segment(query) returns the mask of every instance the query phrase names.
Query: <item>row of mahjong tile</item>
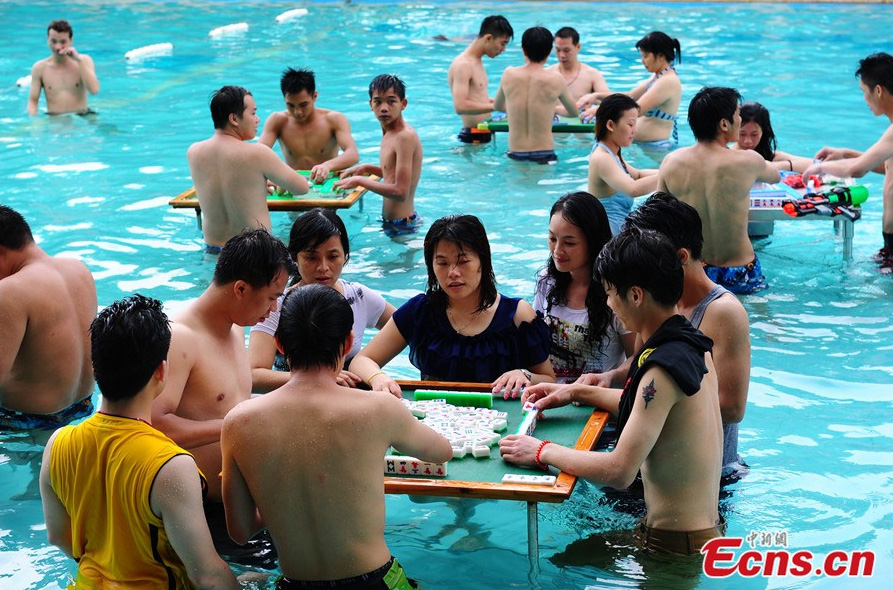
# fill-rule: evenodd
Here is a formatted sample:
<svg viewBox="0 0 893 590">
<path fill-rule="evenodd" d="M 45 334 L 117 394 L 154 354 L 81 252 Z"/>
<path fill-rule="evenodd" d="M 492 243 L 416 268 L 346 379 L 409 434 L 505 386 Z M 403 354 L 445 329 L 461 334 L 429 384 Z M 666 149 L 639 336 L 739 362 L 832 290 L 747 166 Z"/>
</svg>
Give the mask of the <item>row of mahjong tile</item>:
<svg viewBox="0 0 893 590">
<path fill-rule="evenodd" d="M 433 463 L 421 461 L 412 457 L 404 456 L 390 455 L 385 457 L 385 475 L 411 475 L 431 477 L 447 477 L 447 463 Z M 551 475 L 505 474 L 502 479 L 502 483 L 517 483 L 552 486 L 556 484 L 556 477 Z"/>
<path fill-rule="evenodd" d="M 498 432 L 507 429 L 508 414 L 493 409 L 470 407 L 459 407 L 448 404 L 444 399 L 417 401 L 404 400 L 405 404 L 415 416 L 422 418 L 422 422 L 448 439 L 453 449 L 453 458 L 461 458 L 470 454 L 478 458 L 490 457 L 490 447 L 498 442 L 502 436 Z"/>
</svg>

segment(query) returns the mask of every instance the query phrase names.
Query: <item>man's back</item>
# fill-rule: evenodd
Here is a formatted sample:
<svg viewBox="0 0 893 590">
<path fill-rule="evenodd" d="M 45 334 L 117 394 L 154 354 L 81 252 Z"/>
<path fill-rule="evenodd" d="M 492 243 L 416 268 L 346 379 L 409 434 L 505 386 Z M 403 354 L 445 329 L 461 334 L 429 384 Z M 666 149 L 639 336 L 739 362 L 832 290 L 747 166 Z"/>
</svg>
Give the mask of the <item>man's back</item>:
<svg viewBox="0 0 893 590">
<path fill-rule="evenodd" d="M 529 152 L 553 149 L 552 123 L 555 110 L 555 104 L 563 95 L 569 97 L 564 81 L 557 72 L 544 70 L 541 64 L 529 64 L 522 67 L 510 67 L 505 70 L 500 86 L 501 94 L 504 94 L 505 108 L 509 122 L 509 150 L 515 152 Z M 500 100 L 501 96 L 497 94 L 497 109 L 501 106 Z"/>
<path fill-rule="evenodd" d="M 267 192 L 267 179 L 261 151 L 269 148 L 243 142 L 234 138 L 216 134 L 209 139 L 193 144 L 186 154 L 203 216 L 202 229 L 205 242 L 211 246 L 222 246 L 230 238 L 245 228 L 270 228 L 271 222 L 266 202 Z"/>
<path fill-rule="evenodd" d="M 666 156 L 659 170 L 659 190 L 666 190 L 696 208 L 702 220 L 704 233 L 703 261 L 715 266 L 745 266 L 754 259 L 754 251 L 747 234 L 747 223 L 750 204 L 749 192 L 766 166 L 765 161 L 754 151 L 733 151 L 717 144 L 699 143 L 693 146 L 677 150 Z"/>
<path fill-rule="evenodd" d="M 720 481 L 723 437 L 718 398 L 716 373 L 710 354 L 705 354 L 705 360 L 709 373 L 703 376 L 700 390 L 691 396 L 679 393 L 679 399 L 669 412 L 659 437 L 641 468 L 644 485 L 645 501 L 648 508 L 648 525 L 657 529 L 672 530 L 700 530 L 714 526 Z M 661 379 L 672 380 L 663 369 L 653 368 L 642 379 L 643 384 L 655 378 L 657 395 L 667 389 L 661 387 Z"/>
<path fill-rule="evenodd" d="M 26 413 L 51 414 L 91 395 L 94 383 L 90 358 L 90 342 L 88 330 L 97 308 L 97 297 L 92 275 L 83 263 L 72 259 L 52 258 L 47 256 L 25 266 L 19 271 L 0 281 L 0 312 L 14 319 L 13 335 L 4 334 L 4 345 L 11 345 L 18 340 L 18 351 L 0 388 L 0 403 L 7 408 Z"/>
<path fill-rule="evenodd" d="M 404 439 L 401 452 L 423 454 L 422 440 L 440 438 L 432 432 L 415 438 L 413 428 L 426 428 L 410 415 L 402 403 L 388 393 L 359 391 L 338 386 L 303 385 L 293 379 L 282 388 L 239 405 L 228 416 L 224 427 L 225 453 L 231 452 L 279 552 L 280 566 L 284 575 L 294 580 L 332 580 L 364 574 L 382 566 L 391 556 L 384 539 L 385 510 L 383 486 L 383 460 L 389 446 Z M 224 463 L 225 490 L 229 470 L 233 467 Z M 231 501 L 227 496 L 227 512 Z"/>
</svg>

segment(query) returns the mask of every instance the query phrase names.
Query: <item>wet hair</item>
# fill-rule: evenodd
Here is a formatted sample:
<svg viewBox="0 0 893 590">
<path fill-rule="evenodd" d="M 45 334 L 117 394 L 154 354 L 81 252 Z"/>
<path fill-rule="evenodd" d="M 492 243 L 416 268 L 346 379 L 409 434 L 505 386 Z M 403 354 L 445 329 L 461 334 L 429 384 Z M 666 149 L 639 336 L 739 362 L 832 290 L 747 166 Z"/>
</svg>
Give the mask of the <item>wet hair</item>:
<svg viewBox="0 0 893 590">
<path fill-rule="evenodd" d="M 595 135 L 597 140 L 601 141 L 607 138 L 608 134 L 607 122 L 611 121 L 618 124 L 623 115 L 628 111 L 632 109 L 638 110 L 639 106 L 637 102 L 626 94 L 616 93 L 605 98 L 601 103 L 598 108 L 595 126 Z"/>
<path fill-rule="evenodd" d="M 51 29 L 59 33 L 68 33 L 69 37 L 73 39 L 73 30 L 71 26 L 67 20 L 62 19 L 51 22 L 48 26 L 47 31 L 48 37 Z"/>
<path fill-rule="evenodd" d="M 774 160 L 777 143 L 775 135 L 770 122 L 770 115 L 768 109 L 758 102 L 745 102 L 740 106 L 741 125 L 752 122 L 757 124 L 761 130 L 761 136 L 760 141 L 754 150 L 762 156 L 765 160 L 770 162 Z"/>
<path fill-rule="evenodd" d="M 245 96 L 251 95 L 251 92 L 241 86 L 227 85 L 214 92 L 210 101 L 210 109 L 213 123 L 215 129 L 225 129 L 228 124 L 229 119 L 229 115 L 234 114 L 238 118 L 242 117 L 245 106 Z"/>
<path fill-rule="evenodd" d="M 580 39 L 579 34 L 574 28 L 570 27 L 562 27 L 555 33 L 554 37 L 557 38 L 570 39 L 575 46 L 580 43 Z"/>
<path fill-rule="evenodd" d="M 292 371 L 326 367 L 336 370 L 341 368 L 341 361 L 346 354 L 345 342 L 353 327 L 353 311 L 344 296 L 334 289 L 318 284 L 311 284 L 289 290 L 282 303 L 277 336 Z"/>
<path fill-rule="evenodd" d="M 522 49 L 525 55 L 531 62 L 538 63 L 543 62 L 548 58 L 552 51 L 554 38 L 551 32 L 544 27 L 539 26 L 529 28 L 522 34 Z"/>
<path fill-rule="evenodd" d="M 597 198 L 585 191 L 566 193 L 554 203 L 550 211 L 550 219 L 557 214 L 581 230 L 586 241 L 589 265 L 593 265 L 602 249 L 612 237 L 610 226 L 604 207 Z M 599 350 L 603 345 L 602 338 L 611 322 L 612 313 L 606 302 L 606 295 L 600 281 L 591 280 L 585 301 L 588 317 L 588 342 L 599 340 Z M 546 268 L 546 275 L 540 278 L 548 287 L 544 290 L 547 310 L 555 306 L 567 304 L 571 278 L 570 273 L 559 271 L 550 256 Z"/>
<path fill-rule="evenodd" d="M 893 56 L 885 52 L 878 52 L 870 55 L 859 62 L 859 66 L 855 73 L 870 90 L 879 85 L 885 88 L 888 92 L 893 93 Z"/>
<path fill-rule="evenodd" d="M 313 71 L 305 68 L 296 69 L 292 68 L 287 68 L 283 73 L 280 79 L 280 87 L 282 95 L 291 94 L 297 94 L 305 90 L 311 97 L 316 90 L 315 85 L 315 77 Z"/>
<path fill-rule="evenodd" d="M 372 98 L 374 92 L 384 93 L 392 88 L 397 95 L 402 101 L 405 97 L 406 93 L 405 85 L 401 79 L 395 75 L 386 74 L 382 74 L 375 77 L 369 85 L 369 97 Z"/>
<path fill-rule="evenodd" d="M 717 137 L 719 124 L 724 119 L 732 123 L 734 119 L 734 115 L 741 100 L 741 96 L 736 89 L 725 87 L 703 87 L 691 100 L 688 111 L 688 121 L 691 129 L 697 141 L 710 141 Z"/>
<path fill-rule="evenodd" d="M 636 43 L 635 47 L 645 52 L 664 56 L 669 63 L 677 62 L 681 64 L 681 47 L 678 39 L 670 37 L 664 33 L 659 31 L 653 31 L 642 38 Z"/>
<path fill-rule="evenodd" d="M 682 295 L 684 275 L 676 249 L 666 236 L 656 231 L 627 228 L 611 240 L 600 253 L 596 262 L 596 279 L 614 287 L 619 297 L 625 299 L 630 288 L 637 286 L 648 292 L 656 303 L 665 307 L 673 307 Z"/>
<path fill-rule="evenodd" d="M 436 249 L 439 243 L 446 241 L 455 243 L 462 251 L 469 250 L 477 255 L 481 264 L 480 296 L 477 311 L 482 311 L 494 303 L 497 295 L 497 288 L 492 265 L 491 250 L 484 226 L 477 217 L 470 215 L 451 215 L 439 219 L 433 223 L 426 235 L 424 242 L 424 256 L 427 269 L 428 279 L 426 294 L 429 302 L 446 308 L 448 301 L 447 296 L 443 291 L 434 272 L 434 258 Z"/>
<path fill-rule="evenodd" d="M 480 27 L 478 36 L 479 38 L 489 34 L 495 38 L 503 37 L 507 37 L 512 40 L 514 32 L 509 22 L 503 15 L 491 15 L 483 19 Z"/>
<path fill-rule="evenodd" d="M 288 246 L 288 251 L 292 258 L 297 261 L 299 252 L 313 250 L 333 236 L 339 236 L 346 262 L 349 258 L 350 249 L 347 231 L 342 219 L 332 210 L 318 207 L 308 211 L 296 219 L 291 228 Z M 301 278 L 296 270 L 294 282 L 299 282 Z"/>
<path fill-rule="evenodd" d="M 9 207 L 4 205 L 0 205 L 0 247 L 7 248 L 13 250 L 20 250 L 34 241 L 30 226 L 21 214 Z"/>
<path fill-rule="evenodd" d="M 295 270 L 295 264 L 284 244 L 277 238 L 264 229 L 246 229 L 226 242 L 219 255 L 212 280 L 215 285 L 224 285 L 241 280 L 254 289 L 259 289 L 271 284 L 282 269 L 290 276 Z"/>
<path fill-rule="evenodd" d="M 676 250 L 684 248 L 690 251 L 693 260 L 700 261 L 702 256 L 703 240 L 702 221 L 696 209 L 669 193 L 660 191 L 654 193 L 640 206 L 632 211 L 626 220 L 625 228 L 633 228 L 641 231 L 648 230 L 659 232 L 668 238 Z"/>
<path fill-rule="evenodd" d="M 171 331 L 168 318 L 162 310 L 162 302 L 139 294 L 134 295 L 113 303 L 99 312 L 92 322 L 90 328 L 92 366 L 95 379 L 104 398 L 114 402 L 132 398 L 148 384 L 153 374 L 162 362 L 167 359 L 171 338 Z"/>
</svg>

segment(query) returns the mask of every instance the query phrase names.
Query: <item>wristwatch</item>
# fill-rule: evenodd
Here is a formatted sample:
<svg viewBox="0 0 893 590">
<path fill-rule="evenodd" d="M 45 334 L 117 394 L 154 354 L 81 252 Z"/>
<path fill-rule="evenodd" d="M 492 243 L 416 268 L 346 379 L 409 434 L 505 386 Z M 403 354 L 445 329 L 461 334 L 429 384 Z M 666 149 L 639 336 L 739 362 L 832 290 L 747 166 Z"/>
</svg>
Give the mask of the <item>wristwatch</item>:
<svg viewBox="0 0 893 590">
<path fill-rule="evenodd" d="M 532 374 L 529 370 L 522 368 L 520 370 L 524 376 L 528 381 L 532 382 Z"/>
</svg>

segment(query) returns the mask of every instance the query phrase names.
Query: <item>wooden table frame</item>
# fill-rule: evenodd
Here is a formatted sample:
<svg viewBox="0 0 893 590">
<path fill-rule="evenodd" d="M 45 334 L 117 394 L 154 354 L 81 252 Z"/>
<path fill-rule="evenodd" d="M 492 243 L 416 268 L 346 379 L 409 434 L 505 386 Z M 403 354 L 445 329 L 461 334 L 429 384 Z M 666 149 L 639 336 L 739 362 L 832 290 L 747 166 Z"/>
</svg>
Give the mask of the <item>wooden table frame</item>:
<svg viewBox="0 0 893 590">
<path fill-rule="evenodd" d="M 314 199 L 308 198 L 280 199 L 267 199 L 268 211 L 301 211 L 311 209 L 316 207 L 336 209 L 343 209 L 350 208 L 359 200 L 359 211 L 363 212 L 363 196 L 368 190 L 364 187 L 357 187 L 350 193 L 339 199 Z M 198 228 L 201 232 L 202 226 L 201 209 L 193 186 L 176 197 L 170 200 L 168 204 L 174 209 L 190 208 L 195 210 Z M 372 175 L 368 177 L 375 181 L 379 180 L 379 176 Z"/>
<path fill-rule="evenodd" d="M 398 494 L 523 501 L 527 502 L 528 554 L 531 576 L 539 573 L 538 528 L 538 502 L 561 503 L 569 498 L 577 481 L 577 477 L 560 471 L 555 485 L 550 487 L 525 484 L 466 481 L 443 479 L 385 477 L 385 493 Z M 585 424 L 573 448 L 590 451 L 594 448 L 608 421 L 609 413 L 598 410 L 594 410 Z M 489 391 L 489 384 L 479 383 L 437 382 L 408 380 L 397 380 L 402 388 L 411 390 L 425 388 L 458 391 Z"/>
</svg>

